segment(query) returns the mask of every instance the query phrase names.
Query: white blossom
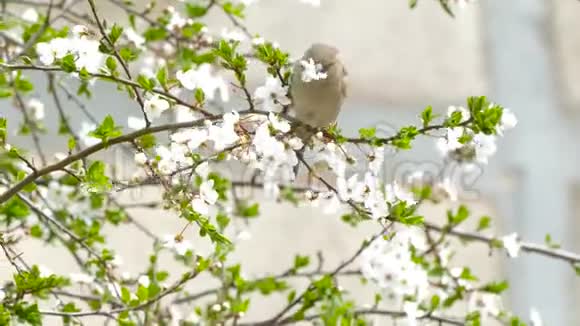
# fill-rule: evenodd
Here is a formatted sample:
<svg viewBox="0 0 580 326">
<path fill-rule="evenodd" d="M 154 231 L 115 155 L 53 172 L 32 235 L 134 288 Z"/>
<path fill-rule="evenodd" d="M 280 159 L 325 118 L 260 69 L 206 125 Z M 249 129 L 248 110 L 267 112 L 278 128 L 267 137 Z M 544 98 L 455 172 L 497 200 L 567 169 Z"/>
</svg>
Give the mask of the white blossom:
<svg viewBox="0 0 580 326">
<path fill-rule="evenodd" d="M 447 155 L 451 151 L 457 150 L 464 145 L 459 142 L 459 138 L 464 134 L 464 129 L 460 127 L 455 127 L 453 128 L 447 128 L 447 133 L 445 138 L 439 138 L 436 143 L 438 149 L 443 155 Z"/>
<path fill-rule="evenodd" d="M 428 297 L 429 283 L 427 271 L 424 270 L 422 266 L 412 261 L 411 256 L 410 245 L 414 246 L 418 250 L 423 250 L 428 247 L 423 235 L 419 231 L 411 229 L 402 229 L 395 234 L 389 241 L 381 237 L 374 240 L 362 253 L 360 257 L 361 272 L 365 278 L 377 283 L 379 287 L 389 292 L 396 299 L 402 300 L 405 296 L 410 295 L 415 296 L 419 301 Z"/>
<path fill-rule="evenodd" d="M 366 185 L 358 180 L 358 174 L 353 174 L 350 178 L 346 179 L 343 177 L 337 178 L 337 190 L 340 198 L 344 201 L 352 200 L 357 201 L 362 201 L 364 192 L 366 191 Z"/>
<path fill-rule="evenodd" d="M 316 158 L 318 162 L 326 162 L 328 166 L 338 177 L 342 177 L 344 178 L 346 170 L 347 163 L 346 158 L 335 143 L 329 142 L 328 144 L 324 144 Z"/>
<path fill-rule="evenodd" d="M 150 278 L 146 275 L 142 275 L 138 278 L 137 282 L 144 287 L 149 287 L 150 283 Z"/>
<path fill-rule="evenodd" d="M 288 90 L 288 86 L 283 86 L 280 80 L 271 76 L 267 76 L 266 80 L 264 85 L 257 88 L 254 93 L 254 97 L 258 100 L 263 109 L 269 111 L 277 109 L 282 105 L 283 106 L 289 105 L 291 102 L 287 96 Z"/>
<path fill-rule="evenodd" d="M 175 111 L 176 115 L 175 116 L 176 122 L 186 122 L 195 120 L 199 118 L 195 111 L 188 107 L 183 105 L 176 105 L 175 107 Z"/>
<path fill-rule="evenodd" d="M 296 137 L 291 137 L 287 142 L 288 145 L 294 150 L 298 150 L 302 148 L 303 148 L 304 144 L 300 138 Z"/>
<path fill-rule="evenodd" d="M 403 311 L 405 312 L 407 319 L 407 326 L 416 326 L 417 324 L 417 319 L 419 315 L 418 312 L 418 304 L 417 302 L 409 301 L 405 301 L 403 305 Z"/>
<path fill-rule="evenodd" d="M 184 72 L 181 70 L 176 73 L 176 77 L 185 89 L 192 90 L 200 88 L 208 99 L 213 100 L 215 96 L 215 92 L 219 91 L 222 101 L 227 102 L 229 99 L 229 92 L 227 84 L 221 76 L 212 74 L 212 69 L 210 64 L 206 63 L 201 65 L 196 69 L 191 69 Z"/>
<path fill-rule="evenodd" d="M 385 152 L 385 148 L 381 146 L 382 147 L 377 147 L 373 148 L 373 151 L 369 158 L 369 164 L 368 162 L 369 169 L 374 175 L 378 175 L 382 171 L 385 155 L 384 150 Z"/>
<path fill-rule="evenodd" d="M 301 73 L 301 78 L 303 82 L 310 82 L 313 80 L 319 80 L 327 78 L 327 73 L 322 71 L 323 68 L 321 64 L 315 63 L 313 59 L 309 58 L 308 60 L 301 60 L 300 63 L 303 68 L 302 75 Z"/>
<path fill-rule="evenodd" d="M 207 202 L 198 196 L 196 196 L 192 201 L 191 203 L 193 210 L 202 215 L 209 215 L 210 211 L 210 207 Z"/>
<path fill-rule="evenodd" d="M 40 62 L 44 65 L 50 65 L 54 62 L 55 58 L 55 55 L 50 44 L 45 42 L 41 42 L 36 44 L 36 51 L 39 57 Z"/>
<path fill-rule="evenodd" d="M 49 277 L 53 274 L 52 270 L 47 267 L 43 265 L 38 265 L 39 272 L 39 276 L 44 278 Z"/>
<path fill-rule="evenodd" d="M 514 258 L 518 257 L 519 252 L 521 248 L 521 244 L 518 239 L 518 234 L 516 233 L 511 233 L 511 234 L 504 236 L 501 238 L 503 245 L 507 252 L 509 257 Z"/>
<path fill-rule="evenodd" d="M 72 33 L 75 38 L 83 38 L 87 36 L 89 32 L 89 30 L 87 26 L 81 25 L 74 25 L 72 29 Z"/>
<path fill-rule="evenodd" d="M 413 205 L 417 202 L 413 193 L 408 191 L 403 188 L 395 181 L 394 182 L 386 186 L 386 195 L 387 201 L 393 203 L 397 201 L 405 201 L 409 205 Z"/>
<path fill-rule="evenodd" d="M 86 284 L 90 284 L 94 282 L 94 278 L 92 276 L 82 273 L 72 273 L 68 275 L 70 276 L 69 277 L 71 281 L 71 282 L 75 283 Z"/>
<path fill-rule="evenodd" d="M 145 42 L 146 42 L 145 38 L 135 31 L 134 29 L 130 28 L 126 28 L 125 30 L 125 34 L 128 40 L 134 44 L 137 48 L 144 48 Z"/>
<path fill-rule="evenodd" d="M 470 119 L 471 118 L 471 114 L 470 113 L 466 108 L 462 107 L 449 106 L 447 112 L 447 116 L 450 117 L 451 117 L 453 113 L 457 111 L 461 113 L 461 114 L 462 120 L 461 118 L 460 122 L 464 122 Z"/>
<path fill-rule="evenodd" d="M 210 172 L 210 170 L 208 162 L 207 161 L 198 165 L 195 169 L 195 173 L 204 179 L 208 179 L 207 178 Z"/>
<path fill-rule="evenodd" d="M 543 322 L 541 316 L 539 312 L 536 308 L 532 307 L 530 310 L 530 325 L 533 326 L 543 326 Z"/>
<path fill-rule="evenodd" d="M 145 153 L 141 152 L 139 152 L 135 154 L 134 159 L 135 162 L 140 165 L 144 165 L 147 163 L 148 159 Z"/>
<path fill-rule="evenodd" d="M 252 39 L 252 44 L 256 46 L 265 44 L 266 41 L 265 40 L 263 37 L 256 37 Z"/>
<path fill-rule="evenodd" d="M 211 125 L 208 129 L 208 139 L 214 142 L 214 150 L 219 151 L 224 149 L 228 146 L 238 141 L 239 137 L 235 130 L 235 126 L 239 120 L 239 115 L 236 111 L 224 114 L 223 118 L 223 122 L 221 126 L 215 125 Z"/>
<path fill-rule="evenodd" d="M 140 117 L 129 116 L 128 119 L 128 126 L 130 129 L 137 130 L 142 129 L 146 127 L 146 120 Z"/>
<path fill-rule="evenodd" d="M 37 11 L 33 8 L 29 8 L 25 10 L 21 16 L 23 20 L 33 23 L 38 21 L 39 16 Z"/>
<path fill-rule="evenodd" d="M 211 205 L 215 204 L 219 196 L 217 192 L 213 187 L 214 185 L 214 180 L 210 180 L 203 181 L 200 187 L 200 198 L 204 200 Z"/>
<path fill-rule="evenodd" d="M 100 139 L 95 138 L 90 136 L 88 136 L 88 133 L 96 129 L 96 125 L 94 124 L 83 121 L 82 123 L 81 121 L 81 127 L 79 132 L 78 133 L 79 137 L 83 142 L 85 146 L 89 147 L 97 144 L 100 143 Z"/>
<path fill-rule="evenodd" d="M 43 120 L 45 116 L 45 105 L 40 100 L 33 98 L 28 101 L 27 106 L 30 109 L 35 120 L 40 121 L 38 120 Z"/>
<path fill-rule="evenodd" d="M 173 7 L 169 6 L 167 9 L 171 14 L 169 22 L 166 27 L 171 30 L 179 29 L 184 27 L 187 23 L 187 19 L 181 16 L 178 11 L 176 11 Z"/>
<path fill-rule="evenodd" d="M 247 230 L 242 230 L 236 235 L 236 239 L 240 241 L 247 241 L 251 239 L 252 238 L 252 234 Z"/>
<path fill-rule="evenodd" d="M 165 110 L 169 109 L 170 105 L 168 101 L 160 97 L 159 95 L 155 94 L 150 98 L 145 101 L 144 105 L 144 109 L 149 119 L 153 120 L 159 118 Z"/>
<path fill-rule="evenodd" d="M 163 238 L 163 245 L 164 247 L 174 251 L 179 255 L 181 256 L 185 255 L 188 251 L 192 250 L 193 246 L 192 245 L 189 241 L 181 239 L 178 241 L 175 236 L 171 235 L 164 235 Z"/>
<path fill-rule="evenodd" d="M 191 157 L 186 156 L 188 150 L 186 146 L 176 143 L 171 143 L 169 148 L 164 146 L 158 146 L 155 150 L 158 157 L 159 155 L 158 168 L 163 174 L 169 174 L 176 170 L 180 166 L 187 166 L 193 163 Z"/>
<path fill-rule="evenodd" d="M 246 40 L 247 36 L 243 33 L 241 31 L 235 30 L 228 30 L 227 28 L 223 28 L 221 34 L 222 39 L 241 42 Z"/>
<path fill-rule="evenodd" d="M 498 134 L 503 135 L 503 132 L 510 129 L 514 128 L 517 124 L 518 122 L 517 118 L 513 112 L 510 109 L 504 108 L 502 112 L 502 114 L 500 122 L 498 129 Z"/>
<path fill-rule="evenodd" d="M 479 311 L 481 316 L 482 325 L 486 325 L 485 321 L 488 316 L 498 316 L 502 309 L 502 301 L 500 296 L 496 294 L 483 292 L 472 292 L 469 298 L 468 305 L 468 312 Z"/>
<path fill-rule="evenodd" d="M 339 198 L 334 193 L 327 199 L 326 204 L 323 209 L 323 213 L 328 215 L 335 214 L 339 211 L 341 206 L 341 202 Z"/>
<path fill-rule="evenodd" d="M 496 137 L 492 135 L 487 135 L 479 133 L 475 135 L 473 139 L 473 143 L 475 147 L 476 160 L 481 163 L 487 163 L 489 158 L 495 154 L 497 150 L 496 141 Z"/>
<path fill-rule="evenodd" d="M 278 116 L 271 112 L 270 112 L 268 116 L 271 125 L 274 129 L 283 133 L 286 133 L 290 131 L 291 127 L 288 121 L 282 119 Z"/>
<path fill-rule="evenodd" d="M 55 38 L 47 42 L 41 42 L 36 44 L 36 51 L 41 62 L 45 65 L 51 65 L 56 60 L 64 58 L 66 55 L 71 54 L 75 57 L 75 64 L 77 69 L 85 69 L 90 73 L 97 73 L 99 69 L 103 64 L 105 55 L 99 51 L 100 41 L 88 39 L 75 26 L 75 34 L 73 38 Z"/>
</svg>

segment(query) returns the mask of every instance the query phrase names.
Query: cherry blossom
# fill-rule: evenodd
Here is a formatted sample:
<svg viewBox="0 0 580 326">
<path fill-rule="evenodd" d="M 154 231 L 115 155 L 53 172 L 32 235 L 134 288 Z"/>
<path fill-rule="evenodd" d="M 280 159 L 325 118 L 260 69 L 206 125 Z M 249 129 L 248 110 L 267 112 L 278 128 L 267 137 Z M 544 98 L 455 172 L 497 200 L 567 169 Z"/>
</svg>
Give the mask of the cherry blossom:
<svg viewBox="0 0 580 326">
<path fill-rule="evenodd" d="M 315 63 L 313 59 L 309 58 L 308 60 L 301 60 L 300 63 L 303 69 L 301 76 L 302 81 L 307 83 L 313 80 L 321 80 L 327 78 L 327 73 L 322 71 L 323 67 L 320 63 Z"/>
<path fill-rule="evenodd" d="M 271 111 L 290 104 L 290 100 L 287 96 L 288 90 L 288 86 L 283 86 L 279 79 L 271 76 L 267 76 L 266 80 L 264 85 L 257 88 L 254 93 L 254 97 L 258 100 L 262 108 L 267 111 Z"/>
<path fill-rule="evenodd" d="M 162 239 L 164 240 L 162 242 L 164 247 L 174 251 L 177 254 L 181 256 L 185 255 L 189 250 L 190 252 L 193 248 L 191 242 L 175 237 L 177 236 L 171 235 L 164 235 Z"/>
<path fill-rule="evenodd" d="M 185 89 L 194 90 L 199 87 L 208 99 L 213 100 L 215 96 L 215 92 L 219 91 L 222 101 L 227 102 L 229 99 L 229 91 L 226 83 L 221 76 L 212 74 L 212 69 L 210 64 L 202 64 L 196 69 L 190 69 L 186 71 L 181 70 L 177 72 L 176 77 Z"/>
<path fill-rule="evenodd" d="M 512 233 L 510 234 L 505 236 L 501 238 L 503 245 L 507 252 L 509 257 L 514 258 L 518 257 L 519 252 L 521 248 L 521 244 L 518 239 L 518 234 L 516 233 Z"/>
<path fill-rule="evenodd" d="M 44 102 L 43 104 L 40 100 L 33 98 L 28 101 L 27 106 L 30 109 L 35 120 L 39 121 L 44 119 L 45 115 L 45 109 Z"/>
<path fill-rule="evenodd" d="M 145 101 L 144 106 L 145 113 L 146 113 L 148 118 L 153 120 L 159 118 L 163 112 L 169 109 L 170 105 L 168 101 L 159 96 L 160 95 L 155 94 L 150 98 Z"/>
</svg>

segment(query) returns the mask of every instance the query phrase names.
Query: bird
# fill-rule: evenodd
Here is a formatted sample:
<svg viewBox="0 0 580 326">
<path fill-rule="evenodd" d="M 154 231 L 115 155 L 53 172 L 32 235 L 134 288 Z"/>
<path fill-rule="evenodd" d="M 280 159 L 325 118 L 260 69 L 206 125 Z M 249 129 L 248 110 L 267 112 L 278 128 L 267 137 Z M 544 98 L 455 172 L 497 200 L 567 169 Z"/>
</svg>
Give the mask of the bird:
<svg viewBox="0 0 580 326">
<path fill-rule="evenodd" d="M 295 135 L 301 139 L 305 145 L 309 143 L 310 139 L 318 129 L 327 127 L 336 122 L 338 116 L 347 93 L 347 71 L 339 56 L 339 52 L 336 47 L 322 43 L 313 43 L 305 52 L 302 58 L 294 63 L 293 72 L 291 77 L 289 91 L 292 101 L 290 109 L 294 112 L 295 118 L 301 123 L 294 127 Z M 312 71 L 307 71 L 308 65 L 313 63 L 320 72 L 320 78 L 310 79 L 303 75 Z M 296 176 L 298 170 L 298 165 L 296 165 L 294 171 Z M 300 156 L 303 153 L 304 149 L 296 153 Z"/>
</svg>

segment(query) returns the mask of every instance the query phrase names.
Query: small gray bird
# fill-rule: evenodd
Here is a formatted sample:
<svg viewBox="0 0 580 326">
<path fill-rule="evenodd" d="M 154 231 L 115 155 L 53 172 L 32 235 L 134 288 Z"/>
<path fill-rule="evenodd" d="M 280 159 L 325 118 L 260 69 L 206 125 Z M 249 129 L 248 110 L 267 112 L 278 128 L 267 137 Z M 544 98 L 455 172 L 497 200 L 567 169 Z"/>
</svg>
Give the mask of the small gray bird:
<svg viewBox="0 0 580 326">
<path fill-rule="evenodd" d="M 292 108 L 298 120 L 315 128 L 321 128 L 326 127 L 335 122 L 347 93 L 346 77 L 347 73 L 345 67 L 338 57 L 338 50 L 332 46 L 320 43 L 315 43 L 307 50 L 302 58 L 295 63 L 291 80 L 290 90 L 292 98 Z M 316 80 L 304 81 L 303 77 L 304 69 L 302 62 L 307 62 L 311 59 L 316 64 L 321 66 L 321 72 L 327 75 L 325 78 Z M 295 133 L 306 143 L 313 133 L 305 128 L 297 128 Z"/>
<path fill-rule="evenodd" d="M 338 55 L 338 49 L 332 46 L 320 43 L 314 43 L 305 53 L 302 58 L 295 63 L 291 80 L 290 89 L 292 100 L 292 108 L 298 120 L 312 127 L 300 126 L 295 127 L 295 134 L 302 139 L 306 146 L 316 129 L 326 127 L 335 122 L 347 93 L 346 70 Z M 327 75 L 323 78 L 308 80 L 304 80 L 305 67 L 304 63 L 312 62 L 319 68 L 321 73 Z M 293 170 L 297 174 L 299 164 Z M 297 153 L 302 154 L 305 148 Z"/>
</svg>

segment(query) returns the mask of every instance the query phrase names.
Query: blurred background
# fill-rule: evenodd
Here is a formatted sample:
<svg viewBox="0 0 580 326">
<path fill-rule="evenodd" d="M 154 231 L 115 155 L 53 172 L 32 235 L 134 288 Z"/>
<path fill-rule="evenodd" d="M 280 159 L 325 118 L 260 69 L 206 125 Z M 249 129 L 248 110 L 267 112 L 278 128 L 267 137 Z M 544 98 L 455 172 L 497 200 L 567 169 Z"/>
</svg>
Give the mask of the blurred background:
<svg viewBox="0 0 580 326">
<path fill-rule="evenodd" d="M 488 215 L 494 217 L 494 229 L 488 233 L 500 235 L 516 232 L 525 240 L 542 243 L 547 232 L 566 249 L 580 252 L 580 169 L 580 148 L 577 142 L 580 133 L 580 2 L 573 0 L 481 0 L 456 11 L 456 18 L 450 18 L 433 0 L 421 0 L 415 10 L 409 10 L 407 0 L 322 0 L 319 9 L 296 0 L 260 0 L 247 9 L 247 26 L 250 31 L 278 43 L 296 58 L 314 41 L 333 44 L 340 49 L 349 72 L 350 94 L 339 120 L 339 126 L 348 134 L 354 135 L 359 128 L 373 126 L 397 127 L 418 122 L 417 115 L 429 104 L 439 113 L 445 113 L 448 105 L 464 105 L 468 96 L 485 95 L 516 113 L 519 125 L 500 140 L 498 152 L 478 174 L 469 176 L 472 184 L 470 195 L 459 198 L 472 208 L 473 216 Z M 292 255 L 323 250 L 330 268 L 356 250 L 364 237 L 374 231 L 370 224 L 354 231 L 335 216 L 322 215 L 316 208 L 280 207 L 264 200 L 263 217 L 247 227 L 253 238 L 240 242 L 235 258 L 245 264 L 248 274 L 255 275 L 274 269 L 281 271 L 291 264 Z M 499 251 L 490 256 L 485 245 L 472 245 L 456 257 L 456 264 L 470 264 L 483 280 L 508 278 L 511 286 L 504 304 L 526 320 L 531 306 L 542 314 L 546 325 L 580 325 L 580 284 L 572 268 L 567 263 L 522 253 L 518 259 L 508 259 Z M 111 243 L 119 248 L 127 270 L 142 271 L 147 261 L 145 239 L 131 228 L 111 230 Z M 86 105 L 99 118 L 111 113 L 122 121 L 136 112 L 135 105 L 102 83 L 98 83 L 94 98 Z M 59 250 L 31 242 L 22 245 L 21 251 L 28 260 L 40 262 L 56 272 L 71 272 L 72 258 L 61 256 Z M 387 173 L 400 166 L 400 162 L 438 165 L 441 160 L 432 139 L 420 140 L 412 151 L 388 157 Z M 182 221 L 168 218 L 166 212 L 135 210 L 135 216 L 160 234 L 175 234 L 183 227 Z M 284 302 L 284 297 L 252 307 L 250 316 L 259 319 L 267 316 Z M 444 221 L 446 209 L 460 203 L 449 203 L 424 208 L 425 217 L 432 221 Z M 222 26 L 234 27 L 223 16 L 216 14 L 208 18 L 209 29 L 218 33 Z M 50 151 L 65 151 L 66 139 L 46 137 L 42 141 Z M 123 15 L 103 0 L 99 2 L 110 21 Z M 5 101 L 0 103 L 1 113 L 17 120 L 18 112 Z M 373 303 L 372 292 L 359 291 L 354 281 L 353 292 L 363 302 Z M 71 101 L 64 105 L 79 124 L 82 116 Z M 0 260 L 0 278 L 9 275 L 10 268 L 7 262 Z M 47 125 L 57 125 L 56 115 L 47 114 Z M 263 74 L 253 81 L 253 87 L 263 83 Z M 47 112 L 56 110 L 47 97 Z M 42 83 L 46 78 L 38 74 L 35 83 Z M 46 97 L 41 86 L 36 95 Z M 158 191 L 152 190 L 147 196 L 155 197 Z M 193 232 L 188 238 L 197 243 Z"/>
</svg>

